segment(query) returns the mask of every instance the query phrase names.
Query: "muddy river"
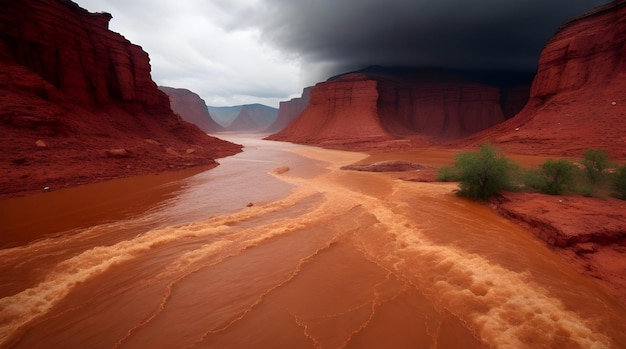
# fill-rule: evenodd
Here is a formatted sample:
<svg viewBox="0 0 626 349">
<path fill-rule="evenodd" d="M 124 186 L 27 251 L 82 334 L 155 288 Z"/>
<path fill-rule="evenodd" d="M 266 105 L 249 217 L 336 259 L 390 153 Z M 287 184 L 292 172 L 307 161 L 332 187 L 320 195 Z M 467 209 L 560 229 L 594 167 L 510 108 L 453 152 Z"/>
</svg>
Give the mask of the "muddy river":
<svg viewBox="0 0 626 349">
<path fill-rule="evenodd" d="M 405 182 L 387 174 L 340 171 L 340 167 L 361 160 L 367 155 L 252 139 L 232 139 L 245 145 L 245 152 L 220 160 L 220 167 L 179 180 L 164 178 L 156 183 L 137 178 L 36 195 L 2 203 L 4 232 L 0 252 L 0 348 L 569 348 L 626 348 L 626 310 L 589 278 L 577 273 L 530 233 L 497 215 L 489 207 L 459 198 L 452 193 L 456 184 Z"/>
</svg>

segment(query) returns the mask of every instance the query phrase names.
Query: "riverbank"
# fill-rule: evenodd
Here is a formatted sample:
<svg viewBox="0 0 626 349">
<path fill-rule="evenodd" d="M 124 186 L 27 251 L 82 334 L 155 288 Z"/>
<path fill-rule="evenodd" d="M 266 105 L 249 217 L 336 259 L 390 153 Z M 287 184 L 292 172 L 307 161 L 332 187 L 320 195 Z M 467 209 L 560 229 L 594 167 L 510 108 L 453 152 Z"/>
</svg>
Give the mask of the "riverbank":
<svg viewBox="0 0 626 349">
<path fill-rule="evenodd" d="M 48 192 L 39 191 L 23 193 L 19 196 L 7 197 L 0 200 L 0 218 L 3 232 L 0 236 L 0 247 L 20 246 L 44 237 L 69 230 L 123 219 L 146 211 L 174 194 L 181 186 L 181 180 L 211 169 L 216 166 L 200 166 L 184 170 L 120 178 L 88 184 L 58 189 L 54 187 Z"/>
<path fill-rule="evenodd" d="M 506 192 L 499 197 L 491 201 L 492 207 L 503 216 L 521 225 L 547 244 L 578 271 L 594 278 L 626 305 L 626 201 L 609 198 L 600 199 L 577 196 L 555 196 L 533 193 Z"/>
<path fill-rule="evenodd" d="M 502 216 L 520 225 L 540 239 L 579 272 L 595 279 L 626 305 L 626 208 L 626 202 L 610 198 L 604 199 L 588 198 L 577 196 L 551 196 L 533 193 L 506 193 L 491 202 L 491 207 Z M 0 219 L 3 223 L 3 233 L 0 243 L 4 247 L 24 244 L 47 235 L 75 228 L 121 219 L 144 211 L 173 195 L 180 187 L 180 180 L 210 169 L 217 165 L 191 167 L 181 171 L 168 171 L 158 174 L 135 176 L 57 190 L 54 186 L 51 192 L 34 191 L 21 193 L 16 197 L 6 197 L 0 200 Z M 438 168 L 452 163 L 458 151 L 443 149 L 423 149 L 406 151 L 363 153 L 352 153 L 362 158 L 351 165 L 349 155 L 345 160 L 345 169 L 364 171 L 384 172 L 395 179 L 412 182 L 433 182 Z M 539 164 L 545 161 L 545 157 L 521 155 L 511 155 L 512 159 L 526 166 Z M 67 212 L 84 212 L 71 221 L 62 219 Z M 312 152 L 314 148 L 308 148 L 307 152 Z"/>
<path fill-rule="evenodd" d="M 594 198 L 571 195 L 565 196 L 555 196 L 536 193 L 507 192 L 490 201 L 490 206 L 503 217 L 521 226 L 541 240 L 579 272 L 593 278 L 609 292 L 626 304 L 626 201 L 610 198 Z M 445 150 L 420 150 L 416 151 L 379 152 L 373 153 L 367 158 L 344 168 L 348 170 L 379 172 L 386 172 L 397 179 L 415 182 L 434 182 L 438 168 L 452 163 L 457 152 Z M 524 166 L 538 165 L 546 161 L 546 156 L 506 155 Z"/>
</svg>

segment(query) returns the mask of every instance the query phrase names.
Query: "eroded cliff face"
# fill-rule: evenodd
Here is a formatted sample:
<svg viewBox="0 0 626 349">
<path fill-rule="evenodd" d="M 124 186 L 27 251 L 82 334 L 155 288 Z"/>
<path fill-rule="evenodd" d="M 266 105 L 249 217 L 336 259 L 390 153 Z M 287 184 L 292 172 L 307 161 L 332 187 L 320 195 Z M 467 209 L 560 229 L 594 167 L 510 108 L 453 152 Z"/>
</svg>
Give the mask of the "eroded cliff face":
<svg viewBox="0 0 626 349">
<path fill-rule="evenodd" d="M 295 98 L 288 101 L 280 102 L 277 120 L 264 131 L 268 133 L 277 133 L 286 127 L 290 122 L 298 117 L 307 107 L 309 103 L 311 91 L 314 87 L 307 87 L 303 89 L 301 97 Z"/>
<path fill-rule="evenodd" d="M 269 137 L 269 139 L 312 144 L 327 144 L 360 141 L 365 141 L 373 139 L 386 140 L 394 138 L 381 126 L 377 105 L 378 98 L 377 81 L 369 78 L 362 74 L 349 74 L 336 80 L 317 84 L 312 90 L 308 107 L 282 131 Z"/>
<path fill-rule="evenodd" d="M 205 101 L 198 94 L 186 89 L 161 86 L 158 88 L 167 94 L 170 100 L 170 104 L 173 111 L 181 116 L 185 120 L 194 124 L 207 133 L 211 133 L 223 131 L 225 129 L 214 121 L 209 112 Z"/>
<path fill-rule="evenodd" d="M 169 102 L 166 96 L 156 91 L 156 85 L 151 79 L 148 55 L 142 48 L 129 42 L 122 36 L 107 29 L 112 16 L 107 13 L 90 13 L 68 0 L 46 0 L 36 1 L 3 1 L 3 10 L 0 16 L 0 32 L 2 32 L 2 50 L 17 63 L 33 71 L 77 103 L 90 106 L 116 102 L 129 112 L 144 111 L 154 113 L 168 112 Z"/>
<path fill-rule="evenodd" d="M 501 122 L 505 120 L 500 103 L 500 88 L 472 83 L 459 82 L 455 83 L 422 83 L 405 86 L 389 83 L 380 83 L 379 88 L 380 95 L 378 105 L 383 127 L 397 135 L 410 135 L 415 133 L 429 136 L 435 139 L 455 139 L 482 130 Z"/>
<path fill-rule="evenodd" d="M 547 44 L 540 57 L 538 72 L 531 89 L 531 98 L 522 112 L 516 117 L 480 136 L 480 139 L 490 139 L 512 150 L 555 155 L 580 156 L 586 148 L 605 149 L 614 157 L 626 158 L 626 94 L 626 8 L 626 0 L 612 2 L 589 13 L 573 19 L 560 28 Z"/>
<path fill-rule="evenodd" d="M 480 75 L 470 77 L 452 72 L 423 70 L 418 72 L 389 73 L 363 71 L 344 75 L 316 85 L 312 90 L 308 107 L 282 131 L 272 135 L 269 139 L 325 145 L 366 144 L 397 140 L 405 140 L 422 144 L 453 140 L 487 128 L 504 121 L 511 114 L 520 111 L 519 100 L 523 98 L 523 90 L 508 101 L 502 95 L 503 87 L 482 82 Z M 503 110 L 505 106 L 509 115 L 505 115 Z"/>
<path fill-rule="evenodd" d="M 132 44 L 121 35 L 108 30 L 109 14 L 92 14 L 68 0 L 32 0 L 14 1 L 2 0 L 0 15 L 0 119 L 0 148 L 4 155 L 0 161 L 0 171 L 4 172 L 0 185 L 0 194 L 22 192 L 50 186 L 55 188 L 107 179 L 204 165 L 215 165 L 213 158 L 229 155 L 240 151 L 241 147 L 208 136 L 195 126 L 182 120 L 172 112 L 167 95 L 160 91 L 151 79 L 148 55 L 138 46 Z"/>
</svg>

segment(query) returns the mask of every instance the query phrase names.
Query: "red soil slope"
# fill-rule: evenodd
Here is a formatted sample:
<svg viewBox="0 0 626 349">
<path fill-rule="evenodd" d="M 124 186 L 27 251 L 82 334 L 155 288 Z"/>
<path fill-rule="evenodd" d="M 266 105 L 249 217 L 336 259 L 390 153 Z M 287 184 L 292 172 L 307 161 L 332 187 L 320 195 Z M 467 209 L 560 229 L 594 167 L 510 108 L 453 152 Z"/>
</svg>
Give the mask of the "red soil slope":
<svg viewBox="0 0 626 349">
<path fill-rule="evenodd" d="M 167 94 L 170 100 L 171 107 L 175 113 L 179 114 L 183 119 L 196 125 L 206 133 L 211 133 L 223 131 L 225 129 L 220 125 L 214 121 L 209 112 L 205 101 L 197 94 L 187 89 L 159 86 L 159 89 Z"/>
<path fill-rule="evenodd" d="M 148 54 L 118 34 L 107 30 L 111 14 L 92 14 L 68 0 L 24 0 L 20 1 L 1 1 L 0 22 L 0 137 L 0 170 L 3 174 L 0 180 L 0 195 L 41 189 L 45 186 L 55 188 L 106 179 L 204 165 L 217 165 L 213 159 L 240 152 L 240 146 L 209 137 L 197 127 L 182 120 L 171 111 L 168 98 L 151 79 Z"/>
<path fill-rule="evenodd" d="M 540 57 L 538 73 L 532 85 L 530 101 L 522 111 L 512 119 L 470 139 L 471 143 L 489 140 L 510 151 L 537 154 L 579 156 L 588 148 L 608 150 L 612 158 L 626 159 L 626 0 L 612 2 L 589 13 L 573 19 L 564 25 L 547 44 Z"/>
</svg>

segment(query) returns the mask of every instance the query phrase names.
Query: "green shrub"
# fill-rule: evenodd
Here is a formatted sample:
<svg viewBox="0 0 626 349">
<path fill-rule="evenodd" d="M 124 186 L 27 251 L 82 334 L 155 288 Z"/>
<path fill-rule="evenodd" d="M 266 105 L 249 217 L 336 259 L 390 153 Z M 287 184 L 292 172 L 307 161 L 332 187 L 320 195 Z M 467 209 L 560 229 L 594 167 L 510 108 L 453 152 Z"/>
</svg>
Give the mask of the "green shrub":
<svg viewBox="0 0 626 349">
<path fill-rule="evenodd" d="M 531 189 L 539 191 L 543 191 L 543 188 L 545 188 L 547 180 L 546 177 L 542 171 L 538 169 L 525 169 L 522 173 L 523 177 L 522 180 L 524 185 L 527 189 Z"/>
<path fill-rule="evenodd" d="M 608 157 L 608 153 L 606 151 L 602 151 L 591 149 L 587 149 L 584 154 L 583 164 L 587 177 L 591 183 L 595 184 L 600 183 L 604 176 L 604 170 L 609 167 Z"/>
<path fill-rule="evenodd" d="M 460 182 L 458 194 L 464 196 L 476 199 L 484 200 L 496 194 L 502 190 L 511 188 L 511 174 L 518 166 L 507 159 L 496 151 L 490 144 L 487 143 L 480 146 L 478 153 L 460 153 L 455 156 L 455 162 L 453 171 Z"/>
<path fill-rule="evenodd" d="M 545 182 L 541 184 L 539 188 L 541 192 L 552 195 L 560 195 L 569 190 L 575 177 L 576 167 L 569 161 L 561 159 L 557 160 L 548 160 L 543 164 L 541 166 L 541 172 L 544 177 Z"/>
<path fill-rule="evenodd" d="M 614 195 L 616 197 L 623 200 L 626 200 L 626 165 L 625 165 L 618 168 L 616 172 L 614 173 L 612 178 Z"/>
<path fill-rule="evenodd" d="M 448 166 L 444 166 L 446 167 L 441 167 L 438 171 L 436 175 L 436 180 L 439 181 L 447 182 L 452 181 L 456 181 L 458 180 L 458 176 L 455 172 L 453 168 Z"/>
</svg>

